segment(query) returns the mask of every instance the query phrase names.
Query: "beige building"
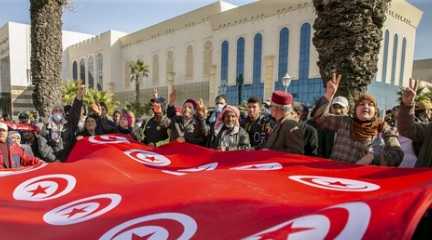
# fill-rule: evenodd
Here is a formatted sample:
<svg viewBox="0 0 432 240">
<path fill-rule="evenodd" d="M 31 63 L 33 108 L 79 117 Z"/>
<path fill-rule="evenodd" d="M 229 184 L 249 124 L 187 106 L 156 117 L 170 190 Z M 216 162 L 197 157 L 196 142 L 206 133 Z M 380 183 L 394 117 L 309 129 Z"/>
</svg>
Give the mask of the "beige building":
<svg viewBox="0 0 432 240">
<path fill-rule="evenodd" d="M 432 87 L 432 59 L 423 59 L 421 60 L 415 60 L 414 63 L 413 78 L 421 81 L 423 86 L 428 86 Z"/>
<path fill-rule="evenodd" d="M 12 22 L 9 22 L 0 28 L 0 112 L 16 115 L 20 112 L 34 110 L 32 99 L 32 94 L 33 90 L 32 86 L 30 68 L 31 47 L 30 40 L 30 25 Z M 71 45 L 89 38 L 93 37 L 93 35 L 67 31 L 62 31 L 63 39 L 62 44 L 64 49 Z M 67 61 L 70 58 L 63 56 L 63 76 L 65 76 L 65 71 L 67 66 L 72 65 Z"/>
<path fill-rule="evenodd" d="M 274 89 L 283 89 L 281 78 L 287 73 L 294 79 L 289 89 L 299 101 L 311 104 L 324 92 L 317 65 L 318 55 L 312 43 L 313 30 L 312 26 L 315 18 L 312 0 L 262 0 L 238 7 L 222 0 L 130 34 L 119 33 L 111 31 L 67 48 L 64 55 L 68 57 L 67 79 L 83 79 L 91 87 L 100 87 L 114 91 L 117 97 L 123 101 L 134 101 L 134 84 L 130 82 L 128 63 L 140 59 L 150 67 L 150 77 L 141 80 L 142 101 L 148 101 L 154 88 L 158 88 L 162 95 L 167 96 L 170 86 L 174 85 L 177 90 L 179 103 L 189 97 L 202 98 L 207 102 L 211 102 L 217 94 L 226 94 L 231 102 L 237 104 L 239 89 L 238 79 L 241 75 L 244 80 L 241 90 L 242 100 L 252 95 L 267 99 Z M 384 37 L 378 65 L 379 69 L 376 80 L 370 87 L 370 91 L 377 96 L 382 106 L 387 108 L 396 102 L 398 87 L 406 86 L 412 73 L 416 29 L 421 19 L 422 12 L 404 0 L 393 0 L 384 27 Z"/>
</svg>

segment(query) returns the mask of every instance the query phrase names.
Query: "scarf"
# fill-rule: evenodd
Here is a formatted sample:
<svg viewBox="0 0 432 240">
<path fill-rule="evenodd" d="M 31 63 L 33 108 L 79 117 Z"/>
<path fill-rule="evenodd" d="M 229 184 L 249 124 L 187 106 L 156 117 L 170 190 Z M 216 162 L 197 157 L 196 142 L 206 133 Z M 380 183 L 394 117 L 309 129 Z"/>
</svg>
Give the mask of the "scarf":
<svg viewBox="0 0 432 240">
<path fill-rule="evenodd" d="M 355 105 L 354 111 L 356 110 L 358 105 L 364 100 L 367 100 L 371 102 L 375 105 L 376 111 L 375 117 L 370 120 L 366 121 L 360 121 L 356 116 L 353 120 L 351 132 L 351 137 L 353 140 L 363 142 L 371 139 L 378 135 L 383 129 L 384 125 L 383 121 L 377 117 L 378 110 L 376 100 L 373 96 L 367 94 L 363 94 L 365 95 L 360 96 Z"/>
</svg>

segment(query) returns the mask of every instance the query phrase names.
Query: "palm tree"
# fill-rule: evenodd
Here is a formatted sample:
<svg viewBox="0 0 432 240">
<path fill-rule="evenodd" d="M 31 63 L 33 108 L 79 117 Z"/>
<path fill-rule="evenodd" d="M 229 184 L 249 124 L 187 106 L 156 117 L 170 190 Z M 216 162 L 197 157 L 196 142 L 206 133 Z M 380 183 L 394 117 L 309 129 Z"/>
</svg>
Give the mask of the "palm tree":
<svg viewBox="0 0 432 240">
<path fill-rule="evenodd" d="M 313 42 L 319 54 L 319 59 L 318 64 L 321 76 L 325 83 L 330 79 L 332 71 L 337 71 L 344 76 L 337 94 L 345 96 L 352 102 L 358 95 L 367 91 L 367 86 L 371 83 L 374 78 L 377 71 L 377 65 L 379 52 L 383 34 L 382 30 L 390 0 L 313 0 L 317 16 L 314 23 L 315 35 L 314 33 Z"/>
<path fill-rule="evenodd" d="M 31 66 L 32 82 L 34 86 L 33 99 L 34 105 L 41 117 L 47 116 L 53 105 L 61 104 L 62 95 L 61 92 L 61 81 L 60 77 L 62 53 L 62 20 L 63 8 L 68 0 L 30 0 L 31 32 Z"/>
<path fill-rule="evenodd" d="M 135 104 L 139 104 L 140 96 L 140 84 L 143 77 L 148 77 L 149 75 L 149 69 L 148 65 L 145 65 L 143 61 L 137 59 L 134 63 L 133 61 L 129 63 L 130 73 L 130 80 L 135 82 Z"/>
</svg>

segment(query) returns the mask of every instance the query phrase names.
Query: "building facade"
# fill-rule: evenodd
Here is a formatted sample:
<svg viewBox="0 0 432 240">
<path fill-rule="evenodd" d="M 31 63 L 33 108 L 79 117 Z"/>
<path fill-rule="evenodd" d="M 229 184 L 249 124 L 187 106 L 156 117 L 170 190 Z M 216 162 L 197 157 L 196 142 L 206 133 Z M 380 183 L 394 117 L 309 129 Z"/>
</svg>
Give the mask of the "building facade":
<svg viewBox="0 0 432 240">
<path fill-rule="evenodd" d="M 33 90 L 31 81 L 30 62 L 31 53 L 30 34 L 30 25 L 12 22 L 9 22 L 0 28 L 0 108 L 0 112 L 11 114 L 15 116 L 20 112 L 34 110 L 32 95 Z M 69 46 L 94 36 L 92 35 L 67 31 L 63 31 L 63 51 Z M 72 65 L 68 61 L 69 57 L 63 56 L 63 78 L 66 74 L 67 66 Z"/>
<path fill-rule="evenodd" d="M 66 68 L 68 79 L 88 79 L 87 84 L 91 87 L 95 86 L 113 91 L 120 101 L 134 101 L 134 85 L 130 80 L 128 63 L 140 59 L 149 66 L 150 76 L 141 80 L 142 101 L 148 101 L 154 88 L 158 88 L 161 94 L 166 97 L 172 85 L 176 88 L 179 103 L 189 97 L 201 98 L 206 102 L 212 103 L 215 96 L 225 93 L 231 103 L 237 104 L 240 92 L 242 101 L 253 95 L 267 100 L 274 89 L 283 89 L 282 78 L 287 72 L 293 79 L 288 91 L 293 92 L 295 99 L 312 105 L 323 93 L 324 89 L 317 65 L 318 55 L 312 43 L 314 31 L 312 27 L 315 17 L 314 8 L 311 0 L 261 0 L 246 5 L 236 6 L 223 1 L 219 1 L 136 32 L 129 34 L 115 33 L 111 31 L 67 48 L 65 52 L 69 64 Z M 416 29 L 423 13 L 405 0 L 394 0 L 388 11 L 383 33 L 383 39 L 375 82 L 369 86 L 369 91 L 376 95 L 382 107 L 387 108 L 396 103 L 398 88 L 408 85 L 408 80 L 412 73 Z M 243 79 L 243 84 L 239 84 L 239 79 Z"/>
</svg>

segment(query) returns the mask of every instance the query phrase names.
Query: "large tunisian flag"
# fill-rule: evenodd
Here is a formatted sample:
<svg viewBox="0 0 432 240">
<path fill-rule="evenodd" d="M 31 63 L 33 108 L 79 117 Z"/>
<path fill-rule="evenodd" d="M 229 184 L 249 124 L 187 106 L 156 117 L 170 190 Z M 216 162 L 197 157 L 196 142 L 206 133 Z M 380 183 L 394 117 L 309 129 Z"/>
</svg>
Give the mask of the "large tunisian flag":
<svg viewBox="0 0 432 240">
<path fill-rule="evenodd" d="M 387 168 L 351 165 L 302 156 L 285 154 L 268 151 L 217 152 L 186 144 L 174 144 L 155 149 L 137 144 L 119 134 L 87 138 L 78 142 L 70 156 L 68 163 L 44 164 L 30 168 L 0 172 L 0 239 L 74 239 L 127 240 L 150 239 L 349 239 L 410 239 L 420 219 L 431 204 L 432 171 Z"/>
</svg>

